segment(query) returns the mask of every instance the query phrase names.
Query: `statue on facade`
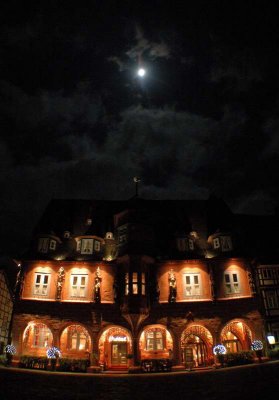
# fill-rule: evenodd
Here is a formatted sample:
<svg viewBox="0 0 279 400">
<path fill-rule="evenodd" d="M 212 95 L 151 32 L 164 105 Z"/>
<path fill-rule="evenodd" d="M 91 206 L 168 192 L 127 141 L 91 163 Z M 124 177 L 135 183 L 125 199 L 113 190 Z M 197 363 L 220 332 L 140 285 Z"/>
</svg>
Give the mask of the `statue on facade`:
<svg viewBox="0 0 279 400">
<path fill-rule="evenodd" d="M 61 300 L 62 291 L 63 287 L 64 279 L 65 281 L 65 271 L 63 267 L 60 267 L 58 271 L 57 285 L 56 296 L 56 300 Z"/>
<path fill-rule="evenodd" d="M 174 271 L 171 269 L 169 273 L 169 279 L 168 277 L 169 285 L 169 303 L 173 303 L 176 302 L 177 289 L 176 288 L 176 277 Z"/>
<path fill-rule="evenodd" d="M 23 284 L 23 272 L 21 262 L 20 264 L 19 262 L 18 267 L 19 268 L 17 274 L 16 281 L 13 292 L 13 297 L 15 298 L 18 297 L 16 296 L 21 297 L 21 295 Z"/>
<path fill-rule="evenodd" d="M 250 287 L 251 293 L 254 295 L 256 292 L 255 285 L 253 277 L 252 272 L 248 270 L 247 272 L 249 285 Z"/>
<path fill-rule="evenodd" d="M 101 268 L 97 267 L 96 274 L 95 273 L 94 288 L 94 299 L 95 303 L 100 303 L 101 299 L 101 294 L 100 290 L 101 286 L 101 281 L 102 281 L 100 269 Z"/>
<path fill-rule="evenodd" d="M 216 298 L 216 295 L 215 284 L 213 272 L 212 268 L 210 268 L 209 275 L 210 282 L 211 294 L 213 300 L 217 299 Z"/>
</svg>

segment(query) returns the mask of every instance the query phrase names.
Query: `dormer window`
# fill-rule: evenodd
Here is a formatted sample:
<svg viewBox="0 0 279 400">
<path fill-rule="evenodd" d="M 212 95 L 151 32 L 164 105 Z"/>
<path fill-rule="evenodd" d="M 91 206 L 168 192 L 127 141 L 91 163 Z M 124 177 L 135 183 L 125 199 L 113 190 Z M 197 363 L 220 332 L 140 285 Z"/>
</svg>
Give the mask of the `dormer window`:
<svg viewBox="0 0 279 400">
<path fill-rule="evenodd" d="M 49 238 L 40 238 L 38 244 L 38 251 L 41 253 L 46 253 L 48 252 L 49 244 Z"/>
<path fill-rule="evenodd" d="M 105 238 L 108 239 L 113 239 L 113 233 L 111 232 L 107 232 Z"/>
<path fill-rule="evenodd" d="M 92 254 L 93 252 L 93 239 L 82 239 L 81 242 L 81 254 Z"/>
<path fill-rule="evenodd" d="M 70 232 L 68 231 L 64 231 L 64 236 L 63 234 L 64 238 L 70 238 Z"/>
<path fill-rule="evenodd" d="M 50 240 L 49 250 L 50 249 L 51 250 L 55 250 L 56 248 L 56 241 L 54 240 Z"/>
<path fill-rule="evenodd" d="M 221 236 L 221 247 L 222 251 L 231 251 L 232 249 L 232 241 L 230 236 Z"/>
<path fill-rule="evenodd" d="M 79 252 L 84 255 L 90 255 L 94 253 L 92 252 L 100 252 L 101 250 L 101 241 L 96 239 L 90 238 L 82 238 L 78 240 L 77 239 L 77 244 L 76 251 Z"/>
<path fill-rule="evenodd" d="M 214 238 L 213 241 L 213 248 L 215 249 L 219 249 L 220 247 L 220 238 Z"/>
<path fill-rule="evenodd" d="M 188 240 L 189 246 L 189 250 L 194 250 L 194 240 L 190 239 Z"/>
<path fill-rule="evenodd" d="M 128 232 L 127 227 L 128 226 L 124 225 L 118 228 L 118 243 L 119 245 L 123 245 L 123 244 L 127 243 L 128 237 Z"/>
<path fill-rule="evenodd" d="M 194 244 L 194 240 L 190 238 L 177 238 L 177 246 L 178 250 L 182 252 L 189 251 L 193 251 L 195 247 Z"/>
<path fill-rule="evenodd" d="M 94 240 L 94 250 L 98 252 L 99 252 L 101 248 L 101 244 L 100 241 Z"/>
</svg>

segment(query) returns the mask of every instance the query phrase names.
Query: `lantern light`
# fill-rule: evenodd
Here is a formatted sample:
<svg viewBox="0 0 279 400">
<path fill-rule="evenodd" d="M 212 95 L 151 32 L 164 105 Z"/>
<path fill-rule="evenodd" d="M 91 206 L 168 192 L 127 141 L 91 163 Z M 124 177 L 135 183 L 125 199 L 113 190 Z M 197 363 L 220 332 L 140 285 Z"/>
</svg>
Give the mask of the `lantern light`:
<svg viewBox="0 0 279 400">
<path fill-rule="evenodd" d="M 274 345 L 275 343 L 275 337 L 272 333 L 268 333 L 267 336 L 268 343 L 271 345 Z"/>
</svg>

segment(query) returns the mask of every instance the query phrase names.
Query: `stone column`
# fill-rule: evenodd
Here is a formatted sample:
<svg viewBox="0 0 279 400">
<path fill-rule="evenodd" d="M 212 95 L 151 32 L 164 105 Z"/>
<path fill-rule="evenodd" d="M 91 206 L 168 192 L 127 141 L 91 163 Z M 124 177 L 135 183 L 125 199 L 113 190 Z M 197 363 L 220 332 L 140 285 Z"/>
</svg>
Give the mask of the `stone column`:
<svg viewBox="0 0 279 400">
<path fill-rule="evenodd" d="M 173 357 L 172 361 L 174 365 L 181 365 L 182 363 L 180 347 L 180 338 L 181 336 L 179 331 L 176 330 L 171 332 L 173 332 Z"/>
</svg>

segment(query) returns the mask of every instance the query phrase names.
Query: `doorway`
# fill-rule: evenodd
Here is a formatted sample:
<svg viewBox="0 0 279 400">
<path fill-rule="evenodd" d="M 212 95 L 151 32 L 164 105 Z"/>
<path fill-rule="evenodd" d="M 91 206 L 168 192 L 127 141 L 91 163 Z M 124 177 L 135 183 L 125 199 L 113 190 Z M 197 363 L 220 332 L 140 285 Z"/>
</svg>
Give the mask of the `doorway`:
<svg viewBox="0 0 279 400">
<path fill-rule="evenodd" d="M 127 364 L 127 343 L 125 342 L 117 342 L 113 341 L 112 343 L 111 341 L 111 362 L 112 366 L 126 366 Z"/>
</svg>

